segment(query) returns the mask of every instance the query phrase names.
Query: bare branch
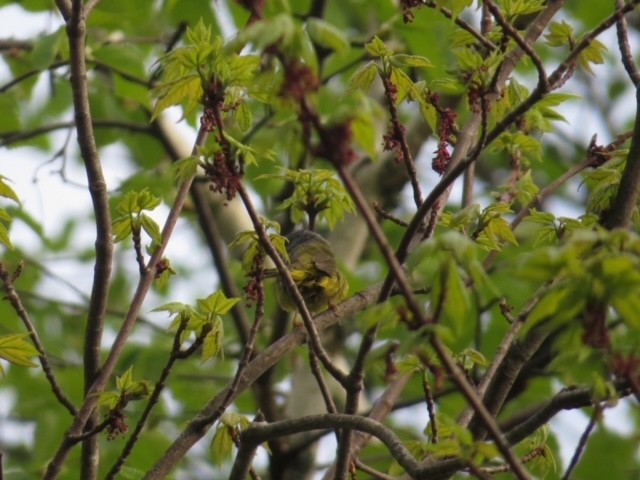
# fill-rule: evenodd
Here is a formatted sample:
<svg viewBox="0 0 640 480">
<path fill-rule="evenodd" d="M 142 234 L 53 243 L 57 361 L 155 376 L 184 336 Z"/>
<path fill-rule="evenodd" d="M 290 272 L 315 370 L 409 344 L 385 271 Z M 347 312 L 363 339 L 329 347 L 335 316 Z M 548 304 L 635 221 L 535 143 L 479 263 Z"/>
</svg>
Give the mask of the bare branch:
<svg viewBox="0 0 640 480">
<path fill-rule="evenodd" d="M 578 444 L 565 473 L 562 478 L 562 480 L 569 480 L 573 471 L 578 464 L 580 458 L 586 448 L 588 440 L 591 434 L 602 414 L 602 409 L 600 405 L 596 405 L 590 420 L 579 440 Z"/>
<path fill-rule="evenodd" d="M 14 286 L 13 275 L 9 273 L 0 261 L 0 279 L 2 279 L 4 289 L 8 299 L 16 313 L 22 321 L 29 334 L 32 342 L 39 354 L 39 360 L 46 377 L 51 387 L 53 392 L 60 404 L 64 406 L 71 415 L 77 414 L 77 408 L 66 395 L 57 381 L 44 347 L 29 315 L 23 305 L 20 297 Z"/>
</svg>

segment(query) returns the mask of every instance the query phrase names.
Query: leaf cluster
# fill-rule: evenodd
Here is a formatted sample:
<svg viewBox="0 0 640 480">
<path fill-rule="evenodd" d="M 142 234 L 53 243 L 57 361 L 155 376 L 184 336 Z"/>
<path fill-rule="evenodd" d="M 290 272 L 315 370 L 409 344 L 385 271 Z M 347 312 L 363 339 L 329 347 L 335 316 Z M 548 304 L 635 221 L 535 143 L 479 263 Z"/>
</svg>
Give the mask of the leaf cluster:
<svg viewBox="0 0 640 480">
<path fill-rule="evenodd" d="M 161 305 L 152 311 L 164 311 L 174 315 L 169 331 L 180 331 L 180 345 L 194 335 L 197 340 L 202 342 L 202 360 L 205 361 L 223 355 L 224 337 L 224 330 L 223 317 L 239 302 L 241 298 L 227 298 L 222 291 L 217 291 L 204 298 L 197 299 L 195 306 L 177 302 L 173 302 Z"/>
</svg>

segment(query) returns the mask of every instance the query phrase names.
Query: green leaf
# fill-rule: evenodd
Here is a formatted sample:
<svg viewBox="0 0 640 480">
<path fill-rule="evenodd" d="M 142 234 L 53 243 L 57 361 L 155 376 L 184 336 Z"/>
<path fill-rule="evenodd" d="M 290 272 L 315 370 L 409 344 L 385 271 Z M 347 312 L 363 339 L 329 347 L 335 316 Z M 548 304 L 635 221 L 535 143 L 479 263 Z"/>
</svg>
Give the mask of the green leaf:
<svg viewBox="0 0 640 480">
<path fill-rule="evenodd" d="M 547 39 L 547 43 L 551 46 L 566 46 L 571 44 L 573 40 L 573 28 L 564 20 L 560 22 L 551 22 L 548 29 L 549 33 L 545 34 L 545 38 Z"/>
<path fill-rule="evenodd" d="M 113 79 L 114 83 L 115 94 L 120 98 L 126 100 L 128 104 L 133 104 L 134 101 L 148 110 L 152 110 L 153 106 L 152 105 L 150 91 L 147 87 L 138 83 L 126 79 L 116 74 Z"/>
<path fill-rule="evenodd" d="M 531 312 L 527 319 L 525 330 L 529 331 L 533 327 L 544 321 L 550 320 L 554 327 L 558 327 L 572 320 L 584 309 L 586 302 L 584 296 L 576 286 L 561 286 L 553 289 L 543 296 Z"/>
<path fill-rule="evenodd" d="M 456 334 L 460 334 L 465 329 L 471 306 L 471 302 L 468 291 L 465 287 L 464 283 L 457 265 L 451 258 L 443 267 L 442 282 L 446 289 L 442 298 L 444 302 L 442 306 L 445 317 L 453 326 Z M 434 306 L 440 302 L 440 298 L 434 298 Z M 434 288 L 434 293 L 438 290 Z"/>
<path fill-rule="evenodd" d="M 393 53 L 385 44 L 379 37 L 375 36 L 369 43 L 365 44 L 365 49 L 369 55 L 374 56 L 372 57 L 382 58 L 391 56 Z"/>
<path fill-rule="evenodd" d="M 184 102 L 185 104 L 185 115 L 190 114 L 195 108 L 203 93 L 200 76 L 192 74 L 170 83 L 159 86 L 157 89 L 159 96 L 153 111 L 152 121 L 156 119 L 163 110 L 175 105 L 179 105 Z"/>
<path fill-rule="evenodd" d="M 170 302 L 161 305 L 151 310 L 153 312 L 160 312 L 165 311 L 174 314 L 192 310 L 189 305 L 179 302 Z"/>
<path fill-rule="evenodd" d="M 399 373 L 410 373 L 423 370 L 424 366 L 418 357 L 414 355 L 408 355 L 402 359 L 397 361 L 395 365 Z"/>
<path fill-rule="evenodd" d="M 251 422 L 246 416 L 235 412 L 226 412 L 220 417 L 220 422 L 229 427 L 237 427 L 241 430 L 245 429 L 250 426 Z"/>
<path fill-rule="evenodd" d="M 379 69 L 375 62 L 371 61 L 360 67 L 355 73 L 354 73 L 349 81 L 349 87 L 350 91 L 356 90 L 360 90 L 364 92 L 368 91 L 373 81 L 379 73 Z"/>
<path fill-rule="evenodd" d="M 145 80 L 146 73 L 143 61 L 143 55 L 139 48 L 129 42 L 121 44 L 106 44 L 97 49 L 93 53 L 95 59 L 112 68 L 117 72 L 124 72 L 131 76 L 135 77 L 141 81 Z"/>
<path fill-rule="evenodd" d="M 350 46 L 348 39 L 342 30 L 319 18 L 313 17 L 307 19 L 306 28 L 310 38 L 319 45 L 339 53 L 349 50 Z"/>
<path fill-rule="evenodd" d="M 181 183 L 190 179 L 197 173 L 198 161 L 198 157 L 191 156 L 179 160 L 172 165 L 176 182 Z"/>
<path fill-rule="evenodd" d="M 217 465 L 222 465 L 226 460 L 230 459 L 233 452 L 234 445 L 232 435 L 233 429 L 224 425 L 223 423 L 219 423 L 211 442 L 210 451 Z"/>
<path fill-rule="evenodd" d="M 377 156 L 377 143 L 378 139 L 377 134 L 374 111 L 373 109 L 367 109 L 363 108 L 358 110 L 351 123 L 351 127 L 354 141 L 373 159 Z"/>
<path fill-rule="evenodd" d="M 21 125 L 19 104 L 13 91 L 9 91 L 0 94 L 0 111 L 2 111 L 2 115 L 0 115 L 0 132 L 15 132 L 21 130 Z"/>
<path fill-rule="evenodd" d="M 118 243 L 124 240 L 129 237 L 132 233 L 132 224 L 130 216 L 125 216 L 114 220 L 112 226 L 112 230 L 114 237 L 114 243 Z"/>
<path fill-rule="evenodd" d="M 415 87 L 414 83 L 411 79 L 405 72 L 398 68 L 392 66 L 390 77 L 391 82 L 397 87 L 397 91 L 396 104 L 401 103 L 407 95 L 414 97 L 416 96 Z"/>
<path fill-rule="evenodd" d="M 591 68 L 591 64 L 603 64 L 605 59 L 604 55 L 607 51 L 607 47 L 603 43 L 596 39 L 593 39 L 587 47 L 582 51 L 578 57 L 578 63 L 584 70 L 591 74 L 594 74 Z"/>
<path fill-rule="evenodd" d="M 119 391 L 124 391 L 133 384 L 133 379 L 132 366 L 126 370 L 124 374 L 116 377 L 116 386 Z"/>
<path fill-rule="evenodd" d="M 517 199 L 522 205 L 526 205 L 534 199 L 539 192 L 539 188 L 534 182 L 531 174 L 531 170 L 527 170 L 520 178 L 517 183 Z"/>
<path fill-rule="evenodd" d="M 203 313 L 215 315 L 223 315 L 230 311 L 240 300 L 240 298 L 233 297 L 231 298 L 227 298 L 222 291 L 217 291 L 207 297 L 202 299 L 197 299 L 197 303 L 199 310 Z"/>
<path fill-rule="evenodd" d="M 99 405 L 110 409 L 115 408 L 118 403 L 120 399 L 120 394 L 115 391 L 107 391 L 101 393 L 99 397 L 98 403 Z"/>
<path fill-rule="evenodd" d="M 627 325 L 637 332 L 640 332 L 640 318 L 638 314 L 640 311 L 640 292 L 637 287 L 632 294 L 625 290 L 617 292 L 611 300 L 611 305 L 616 311 Z"/>
<path fill-rule="evenodd" d="M 160 229 L 157 223 L 150 217 L 143 213 L 140 215 L 141 225 L 142 227 L 147 234 L 152 239 L 154 243 L 159 244 L 162 242 L 162 237 Z"/>
<path fill-rule="evenodd" d="M 210 330 L 206 335 L 203 342 L 202 360 L 205 361 L 207 360 L 223 354 L 224 330 L 222 321 L 220 317 L 216 315 Z"/>
<path fill-rule="evenodd" d="M 507 19 L 512 20 L 519 16 L 532 14 L 542 10 L 545 6 L 545 0 L 505 0 L 500 2 L 503 10 L 503 14 Z"/>
<path fill-rule="evenodd" d="M 433 67 L 432 63 L 425 57 L 420 56 L 416 55 L 400 54 L 395 54 L 391 59 L 391 63 L 401 67 L 426 68 Z"/>
<path fill-rule="evenodd" d="M 6 246 L 9 250 L 14 250 L 15 248 L 10 239 L 8 230 L 4 225 L 0 224 L 0 243 L 1 243 Z"/>
<path fill-rule="evenodd" d="M 28 334 L 9 334 L 0 336 L 0 358 L 1 358 L 15 365 L 29 367 L 36 367 L 39 366 L 30 359 L 39 355 L 35 347 L 30 343 L 24 340 L 24 338 L 28 337 Z"/>
<path fill-rule="evenodd" d="M 294 183 L 294 190 L 290 197 L 278 207 L 283 210 L 290 209 L 293 223 L 301 223 L 306 215 L 315 214 L 320 221 L 326 221 L 330 229 L 334 228 L 337 222 L 341 220 L 347 212 L 353 212 L 355 208 L 353 202 L 340 181 L 336 177 L 333 171 L 321 169 L 304 169 L 298 170 L 280 169 L 279 173 L 264 175 L 258 178 L 277 178 Z"/>
<path fill-rule="evenodd" d="M 477 350 L 471 348 L 467 348 L 462 351 L 460 355 L 466 356 L 471 360 L 474 365 L 478 365 L 484 367 L 488 366 L 489 362 L 483 354 Z"/>
<path fill-rule="evenodd" d="M 65 31 L 64 27 L 60 27 L 58 30 L 50 34 L 38 38 L 34 44 L 29 56 L 31 63 L 36 70 L 43 70 L 50 66 L 54 61 L 60 50 L 61 42 L 63 42 L 65 38 Z"/>
<path fill-rule="evenodd" d="M 233 112 L 233 117 L 239 129 L 243 132 L 245 132 L 251 128 L 253 122 L 251 110 L 246 102 L 242 101 Z"/>
<path fill-rule="evenodd" d="M 15 201 L 16 203 L 20 204 L 19 198 L 13 189 L 9 186 L 5 180 L 8 180 L 7 177 L 0 175 L 0 196 L 3 197 L 8 198 Z"/>
</svg>

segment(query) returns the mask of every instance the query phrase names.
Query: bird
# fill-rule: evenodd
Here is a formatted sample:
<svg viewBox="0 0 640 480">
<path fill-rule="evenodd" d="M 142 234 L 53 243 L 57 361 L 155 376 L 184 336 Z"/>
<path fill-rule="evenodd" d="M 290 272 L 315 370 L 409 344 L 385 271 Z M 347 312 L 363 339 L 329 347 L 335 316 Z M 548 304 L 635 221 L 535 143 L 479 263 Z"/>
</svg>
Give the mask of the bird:
<svg viewBox="0 0 640 480">
<path fill-rule="evenodd" d="M 309 230 L 296 230 L 286 236 L 287 240 L 286 249 L 289 258 L 288 269 L 293 280 L 301 294 L 310 313 L 317 314 L 335 305 L 346 298 L 349 288 L 347 279 L 338 268 L 334 252 L 329 242 L 319 234 Z M 283 309 L 291 312 L 297 310 L 297 305 L 289 290 L 280 277 L 276 283 L 276 294 L 278 302 Z"/>
</svg>

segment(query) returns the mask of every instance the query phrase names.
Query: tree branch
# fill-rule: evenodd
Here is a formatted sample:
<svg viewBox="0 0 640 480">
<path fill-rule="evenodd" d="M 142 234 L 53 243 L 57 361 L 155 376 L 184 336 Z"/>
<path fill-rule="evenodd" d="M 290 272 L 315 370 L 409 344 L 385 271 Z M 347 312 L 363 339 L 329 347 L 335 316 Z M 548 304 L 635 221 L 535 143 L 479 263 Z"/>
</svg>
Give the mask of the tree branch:
<svg viewBox="0 0 640 480">
<path fill-rule="evenodd" d="M 16 313 L 22 321 L 29 334 L 32 342 L 39 354 L 39 360 L 44 373 L 51 387 L 53 392 L 60 404 L 64 406 L 71 415 L 77 414 L 77 408 L 66 395 L 57 381 L 54 373 L 43 345 L 27 311 L 24 307 L 18 293 L 15 288 L 13 277 L 5 268 L 0 261 L 0 279 L 2 279 L 3 285 L 9 301 Z"/>
<path fill-rule="evenodd" d="M 219 407 L 230 388 L 229 385 L 219 393 L 193 418 L 151 469 L 145 476 L 145 480 L 154 480 L 164 478 L 193 445 L 208 431 L 212 424 L 212 415 Z M 272 344 L 255 357 L 248 365 L 233 394 L 232 400 L 249 387 L 264 373 L 273 366 L 296 347 L 307 340 L 307 332 L 303 329 L 299 328 L 292 331 Z M 314 319 L 316 330 L 321 331 L 335 324 L 374 303 L 380 292 L 380 285 L 375 285 L 362 292 L 357 293 L 344 302 L 337 306 L 338 316 L 330 309 L 318 315 Z"/>
<path fill-rule="evenodd" d="M 58 2 L 67 22 L 66 27 L 70 53 L 70 80 L 73 94 L 74 114 L 81 155 L 84 162 L 96 223 L 96 255 L 93 280 L 85 332 L 84 355 L 84 388 L 86 396 L 100 369 L 100 347 L 109 291 L 113 253 L 113 244 L 108 193 L 95 140 L 91 118 L 85 54 L 86 32 L 86 17 L 81 0 L 73 0 L 70 17 L 62 8 L 66 8 L 62 2 Z M 81 477 L 92 480 L 97 474 L 99 457 L 97 437 L 93 436 L 83 441 L 81 468 Z M 91 429 L 97 424 L 98 419 L 92 408 L 87 414 L 86 426 Z"/>
<path fill-rule="evenodd" d="M 162 232 L 162 241 L 148 262 L 146 274 L 140 278 L 138 285 L 131 300 L 130 307 L 110 351 L 95 380 L 87 393 L 85 400 L 66 435 L 61 445 L 48 465 L 44 480 L 51 480 L 57 477 L 70 450 L 74 444 L 72 438 L 82 433 L 83 428 L 89 416 L 97 403 L 99 395 L 104 389 L 124 348 L 127 340 L 134 326 L 143 302 L 156 275 L 156 266 L 161 259 L 176 224 L 194 178 L 190 178 L 181 184 L 172 207 L 166 220 Z M 201 129 L 198 133 L 192 154 L 197 154 L 198 149 L 204 144 L 207 134 Z"/>
</svg>

